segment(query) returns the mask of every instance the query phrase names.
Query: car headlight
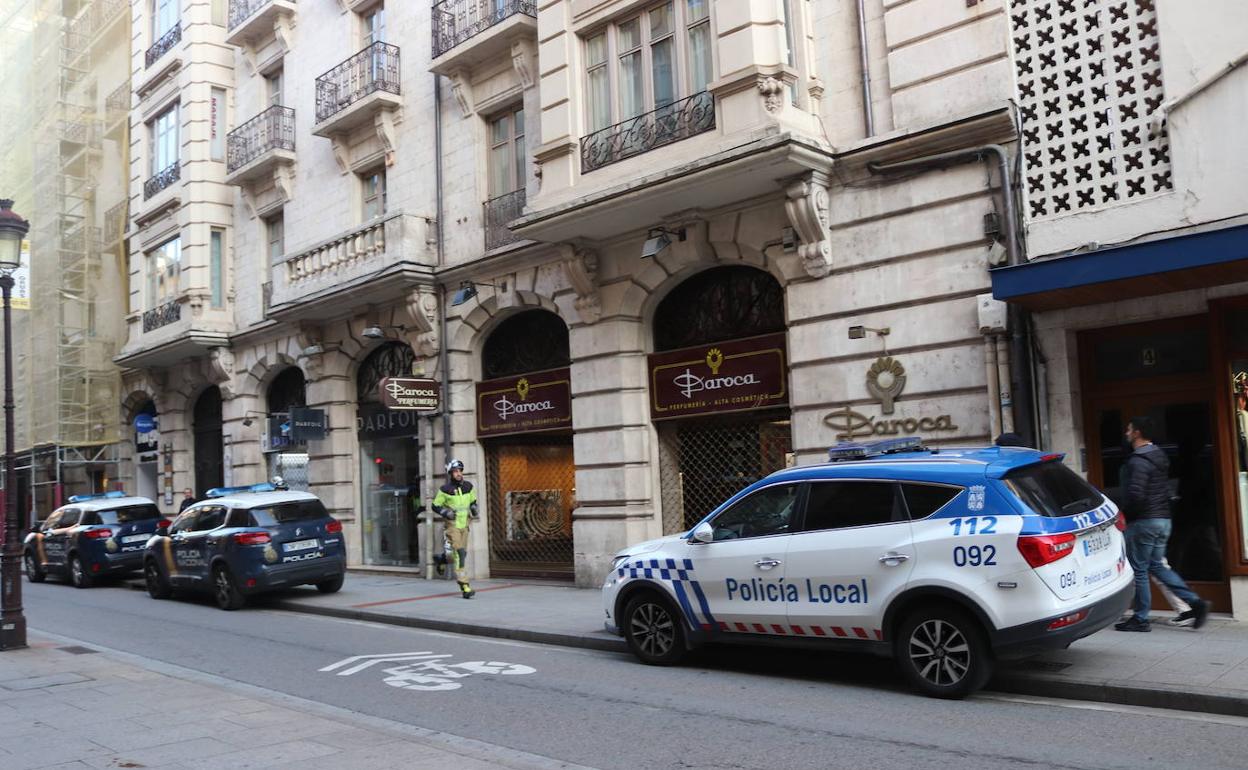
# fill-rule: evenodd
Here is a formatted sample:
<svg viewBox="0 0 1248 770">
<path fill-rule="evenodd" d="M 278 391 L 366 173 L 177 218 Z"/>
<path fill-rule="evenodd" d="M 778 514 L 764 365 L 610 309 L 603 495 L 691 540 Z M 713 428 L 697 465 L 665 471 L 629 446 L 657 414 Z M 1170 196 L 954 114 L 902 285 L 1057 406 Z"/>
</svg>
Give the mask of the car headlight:
<svg viewBox="0 0 1248 770">
<path fill-rule="evenodd" d="M 613 570 L 617 569 L 626 561 L 631 558 L 629 554 L 623 554 L 614 557 L 611 568 Z"/>
</svg>

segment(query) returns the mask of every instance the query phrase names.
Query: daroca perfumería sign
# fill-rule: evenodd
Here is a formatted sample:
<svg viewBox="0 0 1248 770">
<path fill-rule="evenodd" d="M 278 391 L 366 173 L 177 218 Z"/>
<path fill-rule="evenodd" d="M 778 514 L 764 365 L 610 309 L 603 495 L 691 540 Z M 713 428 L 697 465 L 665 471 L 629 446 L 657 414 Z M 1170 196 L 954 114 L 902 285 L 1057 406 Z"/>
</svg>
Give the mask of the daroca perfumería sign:
<svg viewBox="0 0 1248 770">
<path fill-rule="evenodd" d="M 703 414 L 741 411 L 787 405 L 787 350 L 784 332 L 653 354 L 649 358 L 652 420 L 665 419 Z"/>
<path fill-rule="evenodd" d="M 572 426 L 570 380 L 570 369 L 563 368 L 480 382 L 476 384 L 477 420 L 477 433 L 479 437 L 554 430 L 568 428 Z"/>
</svg>

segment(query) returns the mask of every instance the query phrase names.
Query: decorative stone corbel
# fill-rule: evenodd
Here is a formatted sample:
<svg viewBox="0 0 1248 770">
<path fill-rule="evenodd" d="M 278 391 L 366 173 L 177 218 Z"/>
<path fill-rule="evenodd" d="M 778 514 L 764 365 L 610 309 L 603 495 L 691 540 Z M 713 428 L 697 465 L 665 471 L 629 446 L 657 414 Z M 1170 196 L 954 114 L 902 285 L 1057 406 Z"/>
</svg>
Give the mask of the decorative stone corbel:
<svg viewBox="0 0 1248 770">
<path fill-rule="evenodd" d="M 532 88 L 536 82 L 536 50 L 534 44 L 529 39 L 520 39 L 512 43 L 511 51 L 513 66 L 524 89 Z"/>
<path fill-rule="evenodd" d="M 242 46 L 242 52 L 250 74 L 256 74 L 258 70 L 257 53 L 254 45 L 249 43 Z"/>
<path fill-rule="evenodd" d="M 273 176 L 274 187 L 280 199 L 283 204 L 291 200 L 293 196 L 293 171 L 289 165 L 281 164 L 274 169 Z"/>
<path fill-rule="evenodd" d="M 347 175 L 350 171 L 350 149 L 347 143 L 345 136 L 339 135 L 330 136 L 331 142 L 331 148 L 333 155 L 342 175 Z"/>
<path fill-rule="evenodd" d="M 320 378 L 323 368 L 326 351 L 322 330 L 319 326 L 312 324 L 301 324 L 294 337 L 296 344 L 300 350 L 298 358 L 301 367 L 309 380 L 316 380 Z M 320 347 L 321 353 L 306 354 L 303 351 Z"/>
<path fill-rule="evenodd" d="M 456 70 L 448 75 L 451 84 L 452 92 L 464 118 L 470 118 L 474 112 L 474 103 L 471 83 L 469 74 L 461 70 Z"/>
<path fill-rule="evenodd" d="M 562 269 L 576 296 L 574 305 L 584 323 L 591 324 L 597 321 L 601 315 L 600 297 L 597 285 L 598 255 L 595 250 L 563 243 L 560 247 Z"/>
<path fill-rule="evenodd" d="M 785 87 L 783 82 L 779 79 L 770 76 L 759 79 L 756 84 L 764 102 L 764 106 L 768 113 L 774 114 L 783 108 Z"/>
<path fill-rule="evenodd" d="M 239 187 L 245 209 L 249 218 L 256 219 L 256 204 L 254 190 L 250 185 L 244 184 Z"/>
<path fill-rule="evenodd" d="M 412 329 L 415 334 L 415 344 L 418 354 L 426 358 L 436 355 L 439 349 L 439 336 L 440 326 L 438 313 L 439 309 L 438 295 L 431 287 L 420 286 L 409 291 L 405 299 L 406 311 L 413 325 Z"/>
<path fill-rule="evenodd" d="M 832 266 L 830 248 L 830 209 L 828 177 L 824 172 L 812 171 L 804 177 L 793 182 L 786 188 L 786 215 L 802 241 L 798 253 L 808 274 L 817 278 L 827 275 Z"/>
<path fill-rule="evenodd" d="M 821 104 L 825 89 L 822 80 L 811 77 L 808 82 L 808 93 L 811 101 L 810 112 L 814 114 L 821 114 Z"/>
<path fill-rule="evenodd" d="M 210 349 L 208 380 L 220 388 L 223 398 L 229 399 L 234 397 L 234 356 L 230 349 L 225 347 L 215 347 Z"/>
<path fill-rule="evenodd" d="M 393 165 L 397 134 L 395 126 L 396 120 L 394 112 L 387 110 L 382 110 L 375 115 L 374 125 L 378 138 L 382 145 L 385 156 L 385 166 Z"/>
<path fill-rule="evenodd" d="M 281 13 L 275 18 L 273 30 L 275 39 L 284 54 L 292 49 L 293 37 L 293 17 L 285 13 Z"/>
</svg>

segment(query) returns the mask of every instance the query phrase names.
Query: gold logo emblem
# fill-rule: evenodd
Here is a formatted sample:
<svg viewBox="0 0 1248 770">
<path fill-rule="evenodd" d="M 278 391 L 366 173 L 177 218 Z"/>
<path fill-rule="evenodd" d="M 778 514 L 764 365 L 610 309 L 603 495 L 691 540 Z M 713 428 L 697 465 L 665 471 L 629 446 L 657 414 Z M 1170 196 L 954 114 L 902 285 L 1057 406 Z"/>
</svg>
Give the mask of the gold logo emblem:
<svg viewBox="0 0 1248 770">
<path fill-rule="evenodd" d="M 106 542 L 106 549 L 111 553 L 117 552 L 119 547 L 115 539 L 110 538 Z"/>
<path fill-rule="evenodd" d="M 876 360 L 867 372 L 866 385 L 868 392 L 875 398 L 880 401 L 882 414 L 888 415 L 894 413 L 894 402 L 904 389 L 906 381 L 905 368 L 895 359 L 887 355 Z"/>
<path fill-rule="evenodd" d="M 517 382 L 516 391 L 519 397 L 522 401 L 527 400 L 527 396 L 530 390 L 530 386 L 527 378 L 522 378 Z"/>
<path fill-rule="evenodd" d="M 717 348 L 711 348 L 706 355 L 706 362 L 711 371 L 712 376 L 718 376 L 718 371 L 724 361 L 724 357 L 721 351 Z"/>
<path fill-rule="evenodd" d="M 264 557 L 267 562 L 272 563 L 276 562 L 278 560 L 278 556 L 277 552 L 271 544 L 266 546 L 263 552 Z"/>
</svg>

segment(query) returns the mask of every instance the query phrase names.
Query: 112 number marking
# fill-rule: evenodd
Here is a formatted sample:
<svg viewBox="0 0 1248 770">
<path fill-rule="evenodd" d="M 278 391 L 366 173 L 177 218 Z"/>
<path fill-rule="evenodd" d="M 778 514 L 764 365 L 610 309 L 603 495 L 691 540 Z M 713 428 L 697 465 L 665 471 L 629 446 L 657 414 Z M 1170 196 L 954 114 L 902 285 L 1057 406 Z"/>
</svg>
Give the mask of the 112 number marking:
<svg viewBox="0 0 1248 770">
<path fill-rule="evenodd" d="M 981 535 L 996 534 L 997 517 L 992 516 L 957 518 L 951 520 L 950 525 L 954 528 L 953 536 L 970 535 Z"/>
</svg>

